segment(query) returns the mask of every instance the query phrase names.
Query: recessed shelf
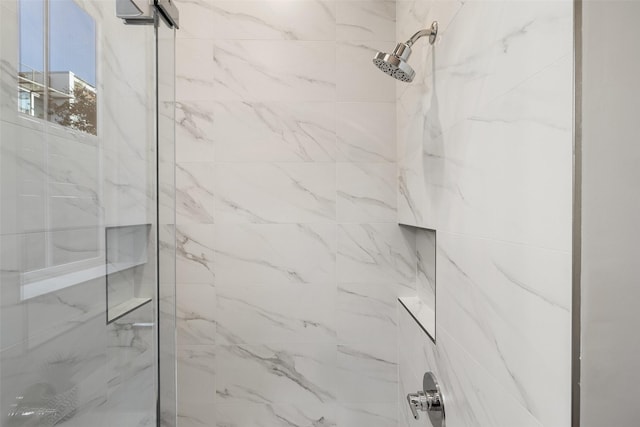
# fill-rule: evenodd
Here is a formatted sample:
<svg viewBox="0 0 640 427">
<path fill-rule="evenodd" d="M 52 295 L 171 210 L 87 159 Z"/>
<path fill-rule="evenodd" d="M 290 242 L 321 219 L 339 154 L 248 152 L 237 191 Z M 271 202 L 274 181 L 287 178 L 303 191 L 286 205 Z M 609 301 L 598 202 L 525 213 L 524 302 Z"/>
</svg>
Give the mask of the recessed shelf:
<svg viewBox="0 0 640 427">
<path fill-rule="evenodd" d="M 108 323 L 111 323 L 115 321 L 129 313 L 152 301 L 152 298 L 130 298 L 132 299 L 123 302 L 109 309 L 109 316 Z"/>
<path fill-rule="evenodd" d="M 106 300 L 107 304 L 106 319 L 108 324 L 135 310 L 151 301 L 155 257 L 149 255 L 149 247 L 151 243 L 151 224 L 132 225 L 109 227 L 105 230 L 106 236 L 105 240 L 106 252 Z"/>
<path fill-rule="evenodd" d="M 415 247 L 416 268 L 415 275 L 415 293 L 403 296 L 398 299 L 404 308 L 425 332 L 434 343 L 436 339 L 436 249 L 436 231 L 426 228 L 411 225 L 399 224 L 404 227 L 407 227 L 414 239 Z"/>
<path fill-rule="evenodd" d="M 424 303 L 418 296 L 414 297 L 404 297 L 398 298 L 399 302 L 429 337 L 434 343 L 436 334 L 435 331 L 436 326 L 435 317 L 435 312 L 431 307 Z"/>
</svg>

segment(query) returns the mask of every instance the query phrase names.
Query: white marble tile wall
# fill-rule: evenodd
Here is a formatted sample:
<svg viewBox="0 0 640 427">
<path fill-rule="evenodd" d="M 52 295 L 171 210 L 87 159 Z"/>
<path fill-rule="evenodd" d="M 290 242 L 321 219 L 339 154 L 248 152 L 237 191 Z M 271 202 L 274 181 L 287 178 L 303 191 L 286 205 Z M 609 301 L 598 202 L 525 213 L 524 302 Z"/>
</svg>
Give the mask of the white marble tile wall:
<svg viewBox="0 0 640 427">
<path fill-rule="evenodd" d="M 370 62 L 375 49 L 392 47 L 395 36 L 395 1 L 256 0 L 242 1 L 197 0 L 181 2 L 182 25 L 177 46 L 178 109 L 177 120 L 178 200 L 179 426 L 394 426 L 397 418 L 397 296 L 415 282 L 415 238 L 397 225 L 396 190 L 395 83 L 379 73 Z"/>
<path fill-rule="evenodd" d="M 440 34 L 434 48 L 418 41 L 412 60 L 418 75 L 411 85 L 397 83 L 398 162 L 399 166 L 398 214 L 401 222 L 437 230 L 436 267 L 437 345 L 433 344 L 405 311 L 400 310 L 400 398 L 419 389 L 424 371 L 436 372 L 447 396 L 447 426 L 532 426 L 561 427 L 570 425 L 570 335 L 572 127 L 572 1 L 451 1 L 397 0 L 397 38 L 404 39 L 433 20 L 440 21 Z M 400 426 L 422 425 L 413 420 L 405 404 L 401 406 Z M 551 383 L 554 389 L 553 398 L 541 390 Z"/>
</svg>

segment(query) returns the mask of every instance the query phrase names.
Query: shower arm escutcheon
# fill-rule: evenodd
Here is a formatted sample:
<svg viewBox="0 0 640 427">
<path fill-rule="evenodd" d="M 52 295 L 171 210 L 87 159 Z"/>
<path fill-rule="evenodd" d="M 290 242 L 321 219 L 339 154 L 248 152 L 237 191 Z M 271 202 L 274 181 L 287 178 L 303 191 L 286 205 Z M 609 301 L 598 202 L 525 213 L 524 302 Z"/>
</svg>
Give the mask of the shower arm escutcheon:
<svg viewBox="0 0 640 427">
<path fill-rule="evenodd" d="M 414 419 L 419 420 L 419 412 L 427 412 L 430 420 L 433 427 L 445 427 L 445 423 L 444 400 L 436 379 L 432 372 L 426 372 L 423 378 L 423 390 L 415 393 L 411 393 L 407 395 L 407 401 L 410 407 Z"/>
</svg>

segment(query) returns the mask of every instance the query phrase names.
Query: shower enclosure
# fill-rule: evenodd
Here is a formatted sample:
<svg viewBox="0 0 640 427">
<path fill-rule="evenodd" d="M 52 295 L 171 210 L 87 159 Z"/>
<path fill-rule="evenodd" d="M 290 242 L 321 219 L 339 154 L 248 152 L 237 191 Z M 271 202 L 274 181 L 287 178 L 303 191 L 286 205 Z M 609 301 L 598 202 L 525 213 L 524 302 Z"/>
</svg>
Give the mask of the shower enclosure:
<svg viewBox="0 0 640 427">
<path fill-rule="evenodd" d="M 0 426 L 74 426 L 83 427 L 175 425 L 175 337 L 174 62 L 175 21 L 162 5 L 150 6 L 146 18 L 128 26 L 116 16 L 115 1 L 79 0 L 0 0 Z"/>
</svg>

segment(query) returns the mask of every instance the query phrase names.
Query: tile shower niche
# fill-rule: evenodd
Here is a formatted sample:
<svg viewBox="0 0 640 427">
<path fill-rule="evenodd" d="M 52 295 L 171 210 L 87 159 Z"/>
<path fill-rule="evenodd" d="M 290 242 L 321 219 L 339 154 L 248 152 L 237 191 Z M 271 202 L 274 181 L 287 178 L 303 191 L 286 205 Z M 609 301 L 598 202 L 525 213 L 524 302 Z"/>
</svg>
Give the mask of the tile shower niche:
<svg viewBox="0 0 640 427">
<path fill-rule="evenodd" d="M 148 303 L 152 300 L 155 266 L 149 261 L 155 258 L 149 256 L 151 224 L 134 225 L 110 227 L 105 229 L 106 247 L 106 286 L 107 308 L 107 324 L 112 322 Z"/>
<path fill-rule="evenodd" d="M 402 225 L 414 233 L 416 241 L 416 272 L 415 295 L 402 297 L 398 299 L 403 307 L 435 343 L 436 335 L 436 231 L 412 226 Z"/>
</svg>

